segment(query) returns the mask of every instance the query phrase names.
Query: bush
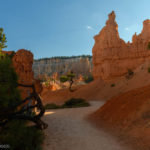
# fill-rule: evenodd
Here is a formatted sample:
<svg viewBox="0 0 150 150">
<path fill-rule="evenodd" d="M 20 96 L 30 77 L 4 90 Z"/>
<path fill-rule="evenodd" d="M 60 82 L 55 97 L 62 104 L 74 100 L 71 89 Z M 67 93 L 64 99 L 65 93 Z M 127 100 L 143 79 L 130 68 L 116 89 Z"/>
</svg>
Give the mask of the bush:
<svg viewBox="0 0 150 150">
<path fill-rule="evenodd" d="M 128 69 L 128 74 L 127 72 L 126 78 L 129 79 L 133 77 L 134 73 L 131 69 Z"/>
<path fill-rule="evenodd" d="M 41 144 L 42 146 L 42 142 L 43 144 L 44 135 L 41 130 L 39 130 L 32 126 L 26 126 L 26 122 L 18 120 L 15 120 L 10 122 L 1 130 L 0 137 L 0 145 L 9 145 L 11 150 L 32 150 L 30 149 L 37 150 L 42 150 Z"/>
<path fill-rule="evenodd" d="M 45 84 L 46 87 L 49 87 L 50 85 L 50 81 L 46 81 Z"/>
<path fill-rule="evenodd" d="M 115 86 L 114 82 L 112 85 L 111 83 L 111 87 L 115 87 Z"/>
<path fill-rule="evenodd" d="M 148 42 L 148 50 L 150 50 L 150 42 Z"/>
<path fill-rule="evenodd" d="M 148 69 L 148 73 L 150 73 L 150 66 Z"/>
<path fill-rule="evenodd" d="M 128 69 L 128 75 L 131 76 L 135 73 L 130 69 Z"/>
<path fill-rule="evenodd" d="M 91 105 L 85 100 L 80 98 L 76 99 L 78 98 L 72 98 L 68 100 L 62 105 L 57 105 L 53 103 L 49 104 L 47 104 L 45 105 L 45 109 L 52 109 L 67 108 L 71 108 L 82 107 L 86 107 Z"/>
<path fill-rule="evenodd" d="M 87 76 L 89 77 L 84 77 L 84 79 L 85 83 L 89 83 L 93 81 L 94 80 L 93 76 Z"/>
<path fill-rule="evenodd" d="M 91 105 L 85 100 L 81 98 L 76 99 L 78 98 L 72 98 L 68 100 L 64 103 L 63 107 L 66 108 L 80 107 L 86 107 Z"/>
<path fill-rule="evenodd" d="M 60 77 L 60 81 L 64 83 L 64 82 L 68 81 L 68 77 L 64 75 L 63 75 Z"/>
<path fill-rule="evenodd" d="M 53 103 L 50 104 L 46 104 L 45 107 L 44 105 L 45 109 L 57 109 L 62 107 Z"/>
</svg>

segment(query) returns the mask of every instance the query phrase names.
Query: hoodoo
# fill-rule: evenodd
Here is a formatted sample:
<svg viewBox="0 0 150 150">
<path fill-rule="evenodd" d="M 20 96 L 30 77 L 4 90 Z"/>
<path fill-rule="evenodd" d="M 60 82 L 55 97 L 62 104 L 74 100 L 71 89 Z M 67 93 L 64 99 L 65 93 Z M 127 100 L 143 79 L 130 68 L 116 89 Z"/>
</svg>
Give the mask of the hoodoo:
<svg viewBox="0 0 150 150">
<path fill-rule="evenodd" d="M 30 85 L 34 84 L 36 89 L 36 92 L 39 93 L 42 91 L 42 86 L 38 80 L 34 79 L 34 74 L 32 70 L 33 59 L 33 55 L 30 51 L 22 49 L 21 49 L 17 51 L 14 55 L 12 59 L 13 65 L 18 76 L 18 83 L 26 85 Z M 29 96 L 29 95 L 32 91 L 32 89 L 31 88 L 23 87 L 19 87 L 20 91 L 21 91 L 21 95 L 23 99 L 28 96 Z M 10 53 L 11 55 L 11 52 L 4 52 L 8 54 Z"/>
<path fill-rule="evenodd" d="M 150 40 L 150 20 L 145 20 L 143 23 L 143 29 L 141 33 L 142 34 L 137 35 L 135 34 L 132 38 L 132 43 L 128 42 L 129 43 L 125 43 L 119 36 L 118 30 L 118 26 L 115 20 L 115 13 L 113 10 L 108 16 L 108 21 L 107 19 L 106 24 L 100 32 L 99 34 L 94 37 L 95 41 L 95 44 L 92 51 L 93 55 L 93 75 L 95 79 L 100 78 L 104 80 L 109 80 L 125 75 L 128 71 L 129 69 L 132 70 L 136 68 L 147 60 L 150 60 L 150 52 L 148 49 L 148 43 Z"/>
</svg>

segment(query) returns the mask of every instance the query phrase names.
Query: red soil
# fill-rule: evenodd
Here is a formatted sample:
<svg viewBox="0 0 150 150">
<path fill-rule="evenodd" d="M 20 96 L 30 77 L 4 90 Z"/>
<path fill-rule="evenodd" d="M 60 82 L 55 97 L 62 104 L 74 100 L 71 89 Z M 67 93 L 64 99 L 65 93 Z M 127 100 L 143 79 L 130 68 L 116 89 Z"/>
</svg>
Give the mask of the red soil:
<svg viewBox="0 0 150 150">
<path fill-rule="evenodd" d="M 133 146 L 140 150 L 149 150 L 150 148 L 150 97 L 150 86 L 146 86 L 146 87 L 136 89 L 125 93 L 111 99 L 106 103 L 98 110 L 93 114 L 89 117 L 99 126 L 105 126 L 106 129 L 112 129 L 112 131 L 117 131 L 118 135 L 122 135 L 126 138 L 127 142 L 128 140 L 133 143 Z"/>
</svg>

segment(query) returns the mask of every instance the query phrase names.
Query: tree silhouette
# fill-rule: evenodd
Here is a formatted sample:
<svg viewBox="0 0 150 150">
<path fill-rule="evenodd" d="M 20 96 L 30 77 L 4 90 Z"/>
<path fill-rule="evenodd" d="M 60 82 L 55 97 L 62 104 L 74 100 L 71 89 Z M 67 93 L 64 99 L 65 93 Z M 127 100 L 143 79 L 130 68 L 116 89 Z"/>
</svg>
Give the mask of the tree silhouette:
<svg viewBox="0 0 150 150">
<path fill-rule="evenodd" d="M 70 82 L 69 89 L 72 93 L 73 89 L 72 91 L 72 86 L 74 82 L 75 74 L 74 75 L 73 71 L 69 72 L 67 75 L 63 75 L 60 77 L 60 81 L 64 83 L 64 82 L 69 81 Z"/>
<path fill-rule="evenodd" d="M 5 34 L 2 32 L 4 31 L 3 28 L 0 28 L 0 51 L 1 53 L 2 49 L 7 47 L 8 46 L 4 44 L 7 42 Z"/>
</svg>

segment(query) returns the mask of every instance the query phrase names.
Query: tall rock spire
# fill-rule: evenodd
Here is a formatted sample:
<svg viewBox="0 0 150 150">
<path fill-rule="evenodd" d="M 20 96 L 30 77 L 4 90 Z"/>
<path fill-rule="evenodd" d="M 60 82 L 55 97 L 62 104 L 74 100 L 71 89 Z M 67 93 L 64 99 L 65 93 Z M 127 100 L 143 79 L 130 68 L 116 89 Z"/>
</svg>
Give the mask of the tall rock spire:
<svg viewBox="0 0 150 150">
<path fill-rule="evenodd" d="M 106 24 L 100 32 L 99 34 L 94 37 L 95 41 L 95 45 L 97 48 L 97 44 L 99 48 L 117 47 L 120 47 L 121 44 L 125 44 L 125 42 L 124 41 L 120 39 L 118 31 L 118 26 L 115 20 L 115 18 L 116 16 L 114 11 L 112 11 L 108 16 L 108 21 L 107 19 Z"/>
<path fill-rule="evenodd" d="M 132 39 L 134 43 L 125 43 L 119 36 L 118 30 L 118 26 L 115 20 L 116 16 L 114 11 L 112 11 L 108 16 L 108 21 L 107 19 L 106 24 L 102 29 L 99 34 L 94 37 L 95 41 L 95 42 L 94 46 L 92 50 L 93 56 L 93 76 L 96 78 L 101 78 L 105 80 L 107 80 L 112 79 L 125 74 L 128 72 L 128 69 L 134 69 L 148 59 L 150 59 L 150 51 L 147 50 L 147 46 L 149 41 L 150 41 L 150 20 L 145 20 L 143 23 L 143 29 L 140 35 L 134 35 Z"/>
</svg>

